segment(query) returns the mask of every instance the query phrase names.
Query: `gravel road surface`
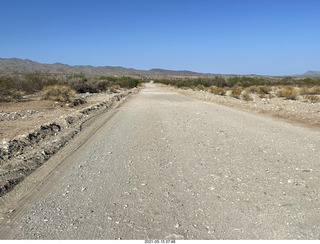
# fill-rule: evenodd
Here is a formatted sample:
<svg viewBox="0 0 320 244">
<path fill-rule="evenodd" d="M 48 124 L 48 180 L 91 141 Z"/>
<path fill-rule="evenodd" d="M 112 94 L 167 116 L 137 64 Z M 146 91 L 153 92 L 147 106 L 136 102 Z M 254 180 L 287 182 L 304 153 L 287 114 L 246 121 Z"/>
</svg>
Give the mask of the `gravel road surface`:
<svg viewBox="0 0 320 244">
<path fill-rule="evenodd" d="M 43 180 L 35 174 L 30 176 L 36 184 L 31 190 L 23 190 L 24 194 L 17 193 L 23 185 L 32 183 L 23 182 L 4 201 L 6 211 L 0 214 L 0 237 L 8 239 L 320 239 L 320 150 L 320 131 L 297 126 L 267 117 L 197 100 L 148 84 L 137 96 L 118 108 L 112 117 L 100 118 L 104 123 L 100 126 L 71 153 L 66 156 L 58 155 L 49 160 L 57 165 Z"/>
</svg>

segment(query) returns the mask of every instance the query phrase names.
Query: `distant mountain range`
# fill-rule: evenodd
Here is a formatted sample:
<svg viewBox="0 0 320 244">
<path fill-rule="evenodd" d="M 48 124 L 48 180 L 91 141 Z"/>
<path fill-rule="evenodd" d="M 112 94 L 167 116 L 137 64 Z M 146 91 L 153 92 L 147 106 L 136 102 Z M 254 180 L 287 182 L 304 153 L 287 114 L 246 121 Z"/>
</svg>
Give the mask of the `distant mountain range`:
<svg viewBox="0 0 320 244">
<path fill-rule="evenodd" d="M 192 75 L 204 75 L 204 73 L 200 73 L 184 70 L 178 71 L 161 69 L 139 70 L 134 69 L 130 68 L 126 68 L 119 66 L 101 66 L 97 67 L 88 65 L 70 65 L 59 63 L 49 64 L 41 63 L 26 59 L 10 58 L 0 58 L 0 72 L 8 72 L 29 73 L 36 72 L 65 74 L 76 73 L 82 73 L 90 75 L 181 75 L 185 76 Z M 320 77 L 320 71 L 308 71 L 303 74 L 292 75 L 294 76 L 299 77 Z"/>
<path fill-rule="evenodd" d="M 306 73 L 300 75 L 296 75 L 296 76 L 303 77 L 320 77 L 320 71 L 309 71 L 305 72 Z"/>
<path fill-rule="evenodd" d="M 177 71 L 161 69 L 142 70 L 138 70 L 130 68 L 126 68 L 118 66 L 117 67 L 111 66 L 101 66 L 97 67 L 88 65 L 69 65 L 60 63 L 48 64 L 40 63 L 30 60 L 26 59 L 10 58 L 8 59 L 4 58 L 0 58 L 0 72 L 8 72 L 29 73 L 34 72 L 57 73 L 64 73 L 68 74 L 73 73 L 82 73 L 92 75 L 117 75 L 115 74 L 124 75 L 141 75 L 145 74 L 156 75 L 166 74 L 171 75 L 199 75 L 200 73 L 189 71 L 181 70 L 183 71 Z"/>
</svg>

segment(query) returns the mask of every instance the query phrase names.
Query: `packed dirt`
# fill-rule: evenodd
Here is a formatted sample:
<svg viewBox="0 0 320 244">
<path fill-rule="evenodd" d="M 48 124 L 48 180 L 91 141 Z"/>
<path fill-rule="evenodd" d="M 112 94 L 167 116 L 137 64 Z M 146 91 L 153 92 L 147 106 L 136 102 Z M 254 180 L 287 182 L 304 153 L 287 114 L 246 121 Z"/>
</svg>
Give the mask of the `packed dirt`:
<svg viewBox="0 0 320 244">
<path fill-rule="evenodd" d="M 144 89 L 113 112 L 113 108 L 96 117 L 90 126 L 86 123 L 80 134 L 10 192 L 0 199 L 0 239 L 77 240 L 110 240 L 114 239 L 135 240 L 164 240 L 181 239 L 204 240 L 253 240 L 270 239 L 275 240 L 320 239 L 319 184 L 320 132 L 249 112 L 191 98 L 157 87 L 152 84 L 146 84 Z M 83 135 L 91 135 L 88 139 Z"/>
<path fill-rule="evenodd" d="M 320 103 L 314 103 L 306 102 L 301 96 L 296 99 L 298 100 L 287 100 L 283 98 L 275 97 L 271 99 L 265 98 L 260 98 L 257 94 L 252 94 L 253 101 L 246 101 L 228 96 L 215 95 L 209 92 L 203 91 L 195 91 L 191 89 L 181 89 L 175 88 L 171 86 L 167 86 L 162 84 L 155 84 L 168 90 L 175 91 L 181 94 L 208 102 L 212 102 L 226 106 L 232 107 L 246 111 L 251 112 L 263 114 L 282 119 L 292 123 L 310 127 L 317 129 L 320 129 Z"/>
<path fill-rule="evenodd" d="M 25 102 L 0 103 L 0 109 L 0 197 L 9 191 L 27 176 L 46 161 L 80 132 L 84 123 L 98 114 L 105 111 L 114 105 L 118 101 L 132 93 L 136 93 L 139 89 L 135 88 L 130 90 L 119 89 L 113 93 L 108 92 L 96 94 L 78 94 L 75 104 L 41 100 L 40 96 L 32 96 Z"/>
</svg>

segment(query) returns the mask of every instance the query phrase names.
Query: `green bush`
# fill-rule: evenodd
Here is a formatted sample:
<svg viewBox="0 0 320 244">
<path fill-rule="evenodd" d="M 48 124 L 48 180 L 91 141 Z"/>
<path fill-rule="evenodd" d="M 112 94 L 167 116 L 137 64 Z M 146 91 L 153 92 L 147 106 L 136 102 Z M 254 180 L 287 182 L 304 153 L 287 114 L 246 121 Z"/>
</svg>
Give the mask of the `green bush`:
<svg viewBox="0 0 320 244">
<path fill-rule="evenodd" d="M 81 73 L 77 74 L 71 74 L 66 76 L 67 81 L 68 80 L 75 79 L 84 79 L 85 78 L 85 74 Z"/>
</svg>

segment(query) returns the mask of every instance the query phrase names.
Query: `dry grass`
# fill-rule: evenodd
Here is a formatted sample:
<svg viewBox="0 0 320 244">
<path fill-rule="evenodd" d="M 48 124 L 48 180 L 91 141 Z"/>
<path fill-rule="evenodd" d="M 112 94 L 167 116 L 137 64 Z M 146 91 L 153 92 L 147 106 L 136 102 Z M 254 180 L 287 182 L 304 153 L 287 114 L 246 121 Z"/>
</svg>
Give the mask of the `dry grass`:
<svg viewBox="0 0 320 244">
<path fill-rule="evenodd" d="M 108 89 L 110 92 L 114 92 L 118 89 L 120 89 L 120 85 L 113 85 L 108 88 Z"/>
<path fill-rule="evenodd" d="M 205 91 L 206 89 L 204 85 L 196 85 L 198 86 L 193 86 L 192 89 L 196 91 Z"/>
<path fill-rule="evenodd" d="M 260 92 L 262 92 L 266 94 L 268 94 L 272 91 L 272 87 L 270 86 L 263 85 L 265 86 L 260 86 L 259 88 Z"/>
<path fill-rule="evenodd" d="M 296 100 L 298 95 L 298 93 L 294 87 L 292 86 L 283 86 L 279 91 L 278 89 L 277 96 L 279 97 L 283 97 L 287 99 L 294 100 Z"/>
<path fill-rule="evenodd" d="M 303 88 L 302 86 L 299 90 L 299 93 L 302 95 L 320 95 L 320 86 L 315 86 L 310 88 L 305 86 Z"/>
<path fill-rule="evenodd" d="M 260 98 L 266 98 L 267 97 L 265 93 L 261 91 L 258 92 L 260 93 L 258 93 Z"/>
<path fill-rule="evenodd" d="M 226 90 L 223 88 L 215 86 L 210 86 L 209 88 L 209 92 L 214 93 L 212 94 L 224 96 L 226 94 Z"/>
<path fill-rule="evenodd" d="M 249 94 L 251 93 L 246 92 L 245 91 L 242 95 L 243 100 L 249 102 L 247 101 L 252 101 L 253 99 L 251 95 Z"/>
<path fill-rule="evenodd" d="M 315 86 L 311 88 L 311 93 L 314 95 L 320 95 L 320 86 Z"/>
<path fill-rule="evenodd" d="M 55 85 L 53 86 L 48 86 L 43 89 L 42 94 L 43 94 L 42 97 L 43 100 L 52 100 L 62 102 L 74 102 L 76 91 L 67 86 L 61 85 Z"/>
<path fill-rule="evenodd" d="M 251 93 L 259 93 L 260 92 L 260 88 L 257 86 L 251 86 L 247 88 L 246 87 L 246 92 Z"/>
<path fill-rule="evenodd" d="M 235 98 L 239 99 L 242 91 L 243 89 L 243 87 L 235 86 L 231 89 L 231 93 L 230 96 Z"/>
<path fill-rule="evenodd" d="M 320 97 L 316 95 L 304 95 L 303 97 L 308 101 L 310 101 L 312 103 L 316 103 L 320 102 Z"/>
</svg>

